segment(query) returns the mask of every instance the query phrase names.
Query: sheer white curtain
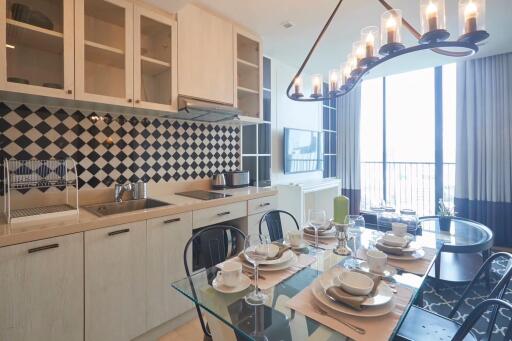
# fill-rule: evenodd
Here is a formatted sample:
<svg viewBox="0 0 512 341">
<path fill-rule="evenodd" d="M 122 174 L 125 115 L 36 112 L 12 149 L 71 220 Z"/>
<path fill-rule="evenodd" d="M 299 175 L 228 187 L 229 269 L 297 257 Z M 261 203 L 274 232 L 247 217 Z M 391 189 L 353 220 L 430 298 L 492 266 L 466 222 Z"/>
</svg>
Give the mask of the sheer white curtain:
<svg viewBox="0 0 512 341">
<path fill-rule="evenodd" d="M 495 245 L 512 246 L 512 53 L 465 61 L 457 65 L 457 75 L 456 172 L 455 195 L 455 205 L 458 215 L 482 222 L 495 231 Z"/>
<path fill-rule="evenodd" d="M 337 162 L 338 176 L 341 180 L 342 186 L 342 193 L 350 199 L 350 212 L 353 214 L 358 214 L 360 209 L 361 192 L 360 181 L 360 122 L 361 100 L 361 88 L 358 86 L 346 95 L 338 98 L 337 105 L 337 109 L 338 121 L 337 119 L 338 131 Z"/>
</svg>

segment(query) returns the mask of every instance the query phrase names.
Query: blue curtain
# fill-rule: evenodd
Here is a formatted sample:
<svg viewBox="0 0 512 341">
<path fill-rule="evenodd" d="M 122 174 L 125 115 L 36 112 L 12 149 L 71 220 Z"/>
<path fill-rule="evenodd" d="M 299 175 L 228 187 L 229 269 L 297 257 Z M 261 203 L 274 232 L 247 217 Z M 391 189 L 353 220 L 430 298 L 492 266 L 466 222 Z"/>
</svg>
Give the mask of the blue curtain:
<svg viewBox="0 0 512 341">
<path fill-rule="evenodd" d="M 512 247 L 512 53 L 478 59 L 458 63 L 457 74 L 457 136 L 455 200 L 455 207 L 458 215 L 483 223 L 495 232 L 495 245 Z"/>
</svg>

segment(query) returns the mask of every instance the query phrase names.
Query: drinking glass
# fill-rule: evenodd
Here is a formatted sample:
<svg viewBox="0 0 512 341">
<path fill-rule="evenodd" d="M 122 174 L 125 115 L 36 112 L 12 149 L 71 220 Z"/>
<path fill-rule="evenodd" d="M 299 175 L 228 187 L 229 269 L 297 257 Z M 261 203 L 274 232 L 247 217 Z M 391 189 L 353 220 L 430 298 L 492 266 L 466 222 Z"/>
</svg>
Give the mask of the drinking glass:
<svg viewBox="0 0 512 341">
<path fill-rule="evenodd" d="M 309 217 L 308 222 L 309 220 L 309 225 L 313 227 L 315 231 L 315 249 L 319 251 L 319 244 L 318 231 L 320 227 L 324 227 L 326 225 L 327 221 L 326 215 L 326 211 L 322 209 L 310 209 L 308 215 Z"/>
<path fill-rule="evenodd" d="M 255 287 L 254 291 L 245 296 L 245 301 L 250 305 L 260 305 L 264 303 L 267 299 L 267 295 L 259 291 L 258 283 L 259 271 L 258 267 L 260 262 L 266 260 L 268 257 L 270 249 L 270 240 L 268 236 L 259 234 L 250 234 L 245 238 L 244 253 L 246 260 L 254 265 L 254 269 Z"/>
<path fill-rule="evenodd" d="M 346 215 L 345 222 L 348 226 L 348 231 L 349 239 L 352 240 L 352 257 L 344 263 L 349 267 L 357 267 L 359 264 L 356 258 L 357 258 L 356 251 L 357 253 L 357 241 L 358 237 L 360 238 L 361 234 L 365 228 L 365 221 L 363 216 L 359 215 Z"/>
</svg>

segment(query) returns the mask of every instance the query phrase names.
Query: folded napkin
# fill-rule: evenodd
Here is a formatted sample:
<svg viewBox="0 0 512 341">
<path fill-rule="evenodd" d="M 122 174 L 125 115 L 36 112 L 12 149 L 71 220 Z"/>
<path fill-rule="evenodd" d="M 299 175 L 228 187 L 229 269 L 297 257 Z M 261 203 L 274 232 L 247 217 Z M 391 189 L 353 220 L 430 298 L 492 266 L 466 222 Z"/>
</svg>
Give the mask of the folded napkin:
<svg viewBox="0 0 512 341">
<path fill-rule="evenodd" d="M 347 292 L 338 286 L 334 286 L 330 287 L 326 290 L 326 294 L 338 302 L 353 308 L 359 311 L 363 309 L 362 303 L 370 296 L 374 295 L 379 285 L 382 278 L 383 277 L 375 275 L 369 274 L 365 274 L 369 277 L 374 281 L 374 285 L 372 290 L 369 295 L 362 296 L 358 295 L 353 295 Z"/>
<path fill-rule="evenodd" d="M 405 238 L 402 246 L 399 247 L 403 249 L 404 249 L 408 247 L 410 244 L 412 240 L 408 238 Z M 390 242 L 385 239 L 386 238 L 382 238 L 381 237 L 380 242 L 386 246 L 394 247 L 398 247 L 397 246 L 391 245 L 388 243 Z"/>
<path fill-rule="evenodd" d="M 383 244 L 378 242 L 375 246 L 377 249 L 387 254 L 396 255 L 400 256 L 404 255 L 404 252 L 402 248 L 400 247 L 395 247 Z"/>
<path fill-rule="evenodd" d="M 291 246 L 280 243 L 275 242 L 271 244 L 278 245 L 279 249 L 275 256 L 273 257 L 267 257 L 267 260 L 275 260 L 281 258 L 285 252 L 291 249 Z"/>
</svg>

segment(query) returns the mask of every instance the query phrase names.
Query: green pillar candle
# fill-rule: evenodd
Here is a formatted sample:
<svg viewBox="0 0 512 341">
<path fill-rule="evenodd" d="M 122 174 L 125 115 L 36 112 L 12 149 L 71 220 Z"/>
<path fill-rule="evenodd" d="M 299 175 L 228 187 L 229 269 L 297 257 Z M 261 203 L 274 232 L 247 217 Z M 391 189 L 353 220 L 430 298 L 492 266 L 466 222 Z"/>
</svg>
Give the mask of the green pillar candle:
<svg viewBox="0 0 512 341">
<path fill-rule="evenodd" d="M 345 196 L 341 195 L 334 198 L 334 222 L 340 224 L 344 224 L 346 216 L 349 214 L 349 198 Z"/>
</svg>

